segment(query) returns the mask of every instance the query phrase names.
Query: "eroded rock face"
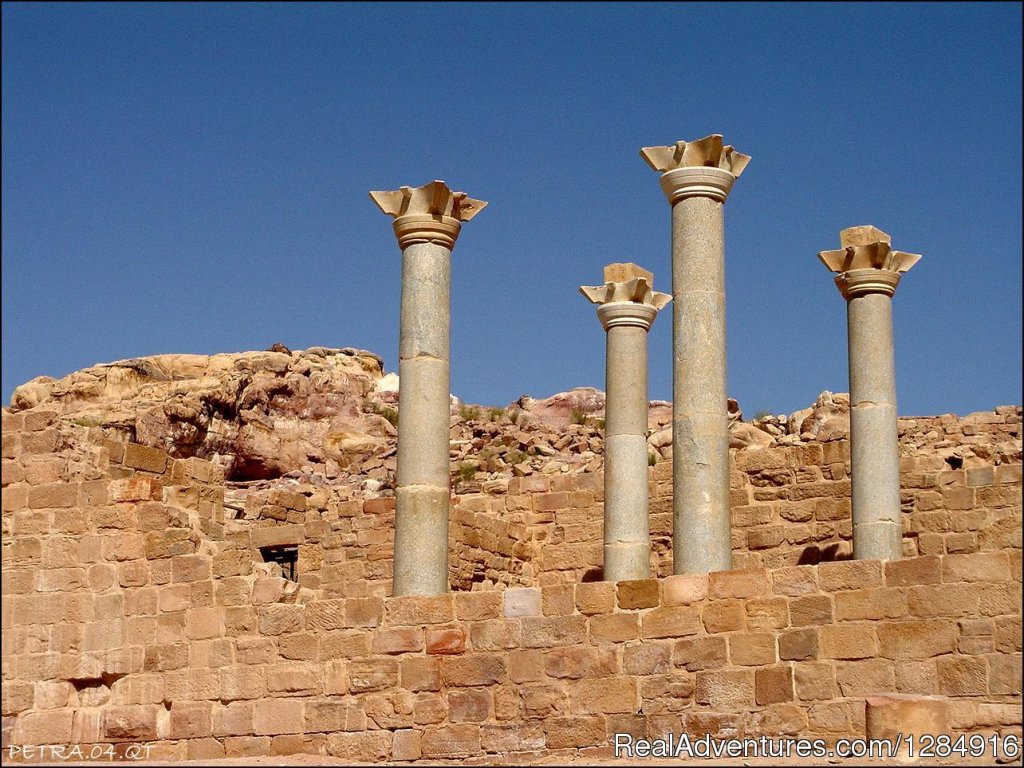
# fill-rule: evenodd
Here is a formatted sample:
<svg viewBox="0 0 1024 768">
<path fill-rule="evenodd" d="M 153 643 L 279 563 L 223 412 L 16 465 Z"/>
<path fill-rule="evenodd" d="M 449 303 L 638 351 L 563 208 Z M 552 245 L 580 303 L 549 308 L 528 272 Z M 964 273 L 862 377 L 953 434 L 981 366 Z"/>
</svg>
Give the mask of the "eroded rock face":
<svg viewBox="0 0 1024 768">
<path fill-rule="evenodd" d="M 225 467 L 230 479 L 268 479 L 296 469 L 348 465 L 354 456 L 386 450 L 396 431 L 391 423 L 376 411 L 383 410 L 376 389 L 384 374 L 380 357 L 362 350 L 316 347 L 298 352 L 272 351 L 211 355 L 163 355 L 131 359 L 90 367 L 58 380 L 41 376 L 14 390 L 10 408 L 15 411 L 41 406 L 57 411 L 62 417 L 165 450 L 179 459 L 194 456 L 215 461 Z"/>
<path fill-rule="evenodd" d="M 248 493 L 296 482 L 346 487 L 359 497 L 389 495 L 394 487 L 400 386 L 397 374 L 384 374 L 381 358 L 367 351 L 318 347 L 292 352 L 282 346 L 270 351 L 211 355 L 164 355 L 131 359 L 86 368 L 61 379 L 39 377 L 14 390 L 10 410 L 55 411 L 63 421 L 98 429 L 110 437 L 159 447 L 177 458 L 196 457 L 211 460 L 224 467 L 234 501 L 242 505 Z M 594 388 L 577 388 L 541 400 L 526 396 L 502 409 L 463 404 L 452 396 L 450 443 L 451 482 L 457 493 L 500 487 L 509 477 L 600 471 L 603 467 L 604 392 Z M 1019 405 L 968 415 L 900 419 L 901 455 L 937 454 L 955 468 L 1021 460 L 1019 434 L 998 440 L 981 427 L 991 421 L 1020 416 Z M 810 408 L 787 415 L 768 415 L 746 422 L 736 400 L 728 401 L 731 449 L 758 450 L 774 446 L 846 440 L 849 433 L 849 396 L 824 391 Z M 651 464 L 672 459 L 671 402 L 651 401 L 648 412 L 648 448 Z"/>
</svg>

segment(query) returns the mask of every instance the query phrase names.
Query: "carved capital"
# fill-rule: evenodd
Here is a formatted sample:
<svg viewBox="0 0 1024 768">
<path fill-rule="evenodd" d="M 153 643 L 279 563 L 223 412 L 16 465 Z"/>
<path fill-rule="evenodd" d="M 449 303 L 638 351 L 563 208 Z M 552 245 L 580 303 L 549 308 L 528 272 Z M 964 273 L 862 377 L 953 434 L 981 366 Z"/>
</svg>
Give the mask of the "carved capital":
<svg viewBox="0 0 1024 768">
<path fill-rule="evenodd" d="M 436 243 L 452 249 L 460 231 L 462 222 L 468 221 L 486 206 L 486 202 L 470 198 L 463 192 L 454 192 L 444 181 L 436 180 L 417 188 L 405 186 L 393 191 L 371 191 L 369 195 L 383 213 L 394 217 L 394 228 L 401 250 L 415 243 Z"/>
<path fill-rule="evenodd" d="M 870 224 L 841 230 L 840 238 L 841 249 L 821 252 L 817 255 L 822 263 L 837 275 L 836 284 L 845 299 L 868 293 L 882 293 L 892 297 L 899 282 L 901 274 L 907 272 L 921 259 L 920 255 L 897 251 L 891 248 L 891 236 Z"/>
<path fill-rule="evenodd" d="M 652 291 L 653 274 L 631 263 L 617 263 L 606 266 L 604 270 L 605 284 L 601 286 L 581 286 L 579 290 L 590 302 L 598 305 L 597 314 L 606 332 L 612 327 L 626 325 L 637 326 L 649 330 L 659 311 L 671 301 L 671 295 Z"/>
<path fill-rule="evenodd" d="M 669 146 L 645 147 L 640 150 L 641 155 L 652 169 L 662 173 L 661 185 L 666 196 L 671 204 L 688 197 L 701 196 L 724 202 L 736 180 L 750 161 L 750 157 L 735 151 L 732 146 L 723 144 L 722 135 L 714 134 L 692 142 L 679 141 Z"/>
</svg>

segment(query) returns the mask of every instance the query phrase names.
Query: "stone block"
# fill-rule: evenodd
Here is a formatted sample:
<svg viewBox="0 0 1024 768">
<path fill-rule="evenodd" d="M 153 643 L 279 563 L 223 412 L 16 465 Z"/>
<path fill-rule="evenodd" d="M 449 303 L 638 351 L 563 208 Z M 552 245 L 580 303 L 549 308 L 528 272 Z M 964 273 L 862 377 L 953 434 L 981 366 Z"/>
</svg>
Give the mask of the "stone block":
<svg viewBox="0 0 1024 768">
<path fill-rule="evenodd" d="M 585 615 L 610 614 L 615 608 L 617 585 L 613 582 L 592 582 L 588 583 L 579 583 L 575 585 L 575 599 L 577 611 Z"/>
<path fill-rule="evenodd" d="M 516 647 L 522 644 L 522 635 L 520 622 L 516 620 L 488 620 L 469 623 L 469 641 L 472 648 L 478 651 L 491 650 L 502 650 Z"/>
<path fill-rule="evenodd" d="M 938 584 L 941 580 L 941 558 L 936 556 L 924 556 L 890 561 L 885 562 L 885 574 L 886 584 L 890 586 L 912 586 L 926 584 Z"/>
<path fill-rule="evenodd" d="M 582 616 L 561 616 L 557 617 L 530 617 L 522 619 L 523 644 L 527 647 L 551 647 L 585 642 L 587 631 L 587 619 Z"/>
<path fill-rule="evenodd" d="M 789 626 L 789 604 L 787 599 L 783 597 L 766 597 L 747 600 L 745 605 L 746 613 L 746 625 L 748 629 L 756 630 L 777 629 Z"/>
<path fill-rule="evenodd" d="M 380 763 L 390 759 L 393 737 L 390 730 L 379 730 L 377 731 L 330 733 L 327 738 L 327 752 L 331 755 L 341 757 L 347 762 L 356 763 L 360 762 L 373 763 Z"/>
<path fill-rule="evenodd" d="M 441 660 L 442 678 L 446 686 L 455 687 L 485 686 L 504 682 L 507 676 L 505 659 L 500 655 L 480 654 L 469 654 L 459 657 L 446 657 Z"/>
<path fill-rule="evenodd" d="M 631 610 L 655 607 L 659 604 L 659 582 L 655 579 L 645 579 L 647 580 L 625 581 L 617 582 L 617 602 L 620 609 Z"/>
<path fill-rule="evenodd" d="M 509 654 L 507 671 L 510 679 L 513 683 L 520 683 L 536 681 L 543 678 L 544 670 L 544 652 L 539 650 L 517 650 Z"/>
<path fill-rule="evenodd" d="M 593 642 L 619 642 L 636 639 L 640 636 L 640 616 L 636 613 L 629 612 L 598 616 L 592 616 L 589 621 L 590 635 Z"/>
<path fill-rule="evenodd" d="M 985 696 L 988 692 L 988 670 L 986 661 L 984 657 L 954 656 L 937 659 L 937 668 L 939 687 L 939 692 L 946 696 Z"/>
<path fill-rule="evenodd" d="M 271 664 L 265 667 L 267 692 L 271 695 L 301 695 L 305 696 L 314 695 L 321 691 L 320 668 L 318 664 L 299 662 Z"/>
<path fill-rule="evenodd" d="M 625 646 L 623 650 L 623 672 L 628 675 L 644 676 L 669 673 L 672 669 L 672 650 L 669 644 L 644 643 Z"/>
<path fill-rule="evenodd" d="M 491 619 L 496 619 L 502 616 L 502 593 L 494 591 L 488 592 L 478 592 L 458 593 L 454 594 L 454 609 L 456 618 L 465 621 L 475 621 Z"/>
<path fill-rule="evenodd" d="M 574 593 L 574 588 L 572 584 L 543 586 L 542 591 L 542 611 L 544 616 L 564 616 L 571 615 L 575 612 Z"/>
<path fill-rule="evenodd" d="M 345 626 L 350 627 L 376 627 L 380 625 L 384 612 L 384 601 L 377 597 L 358 597 L 345 600 Z"/>
<path fill-rule="evenodd" d="M 464 758 L 477 755 L 481 748 L 481 738 L 480 725 L 465 723 L 448 725 L 437 728 L 430 728 L 423 731 L 421 737 L 421 751 L 423 759 L 449 759 Z"/>
<path fill-rule="evenodd" d="M 421 731 L 410 729 L 399 729 L 394 732 L 392 747 L 392 758 L 396 761 L 409 761 L 418 760 L 422 757 L 421 740 Z"/>
<path fill-rule="evenodd" d="M 346 606 L 352 601 L 337 599 L 312 601 L 305 606 L 305 625 L 309 630 L 321 632 L 340 629 L 350 626 L 349 619 L 346 615 Z M 256 586 L 261 584 L 263 580 L 257 579 L 254 585 L 253 600 L 254 604 L 262 604 L 272 602 L 276 602 L 284 596 L 285 585 L 279 580 L 268 580 L 263 590 L 257 595 Z"/>
<path fill-rule="evenodd" d="M 946 583 L 989 581 L 996 582 L 1004 582 L 1012 579 L 1008 556 L 1001 552 L 986 552 L 973 554 L 957 555 L 947 555 L 942 558 L 942 580 Z"/>
<path fill-rule="evenodd" d="M 232 702 L 226 705 L 214 703 L 211 710 L 211 723 L 212 733 L 216 737 L 253 735 L 254 723 L 253 717 L 254 705 L 250 702 Z"/>
<path fill-rule="evenodd" d="M 426 649 L 428 654 L 435 655 L 454 655 L 464 653 L 467 647 L 467 634 L 465 628 L 460 625 L 429 627 L 426 633 Z"/>
<path fill-rule="evenodd" d="M 871 658 L 877 655 L 879 650 L 879 644 L 874 627 L 870 625 L 856 624 L 845 624 L 841 625 L 826 625 L 819 628 L 819 653 L 822 658 L 845 659 L 860 659 Z"/>
<path fill-rule="evenodd" d="M 168 738 L 175 739 L 189 739 L 209 737 L 213 734 L 212 723 L 211 704 L 207 702 L 187 703 L 173 702 L 170 709 L 170 725 Z"/>
<path fill-rule="evenodd" d="M 702 620 L 706 631 L 710 634 L 721 632 L 737 631 L 743 629 L 745 618 L 743 602 L 739 600 L 720 600 L 704 605 L 702 613 Z"/>
<path fill-rule="evenodd" d="M 709 597 L 713 599 L 746 598 L 769 594 L 770 590 L 768 572 L 762 569 L 749 569 L 745 570 L 722 571 L 709 574 L 709 586 L 708 591 Z"/>
<path fill-rule="evenodd" d="M 712 670 L 696 672 L 695 702 L 715 708 L 733 709 L 753 706 L 755 702 L 754 670 Z"/>
<path fill-rule="evenodd" d="M 379 629 L 374 632 L 371 647 L 373 654 L 390 654 L 413 653 L 422 651 L 424 647 L 423 629 L 416 627 L 401 627 L 394 629 Z"/>
<path fill-rule="evenodd" d="M 908 755 L 907 737 L 914 736 L 915 744 L 921 744 L 921 736 L 951 733 L 947 702 L 937 697 L 897 695 L 891 694 L 884 696 L 870 696 L 866 698 L 865 733 L 868 739 L 899 740 L 896 753 L 891 757 L 897 762 L 916 762 L 919 758 Z"/>
<path fill-rule="evenodd" d="M 797 664 L 794 668 L 794 688 L 797 698 L 802 701 L 829 700 L 835 698 L 837 691 L 835 684 L 835 673 L 834 666 L 829 662 Z"/>
<path fill-rule="evenodd" d="M 399 665 L 397 659 L 384 658 L 374 659 L 357 659 L 349 661 L 348 670 L 350 691 L 355 694 L 388 689 L 396 686 L 398 682 Z"/>
<path fill-rule="evenodd" d="M 805 628 L 781 633 L 778 637 L 778 648 L 780 660 L 787 660 L 800 661 L 818 658 L 818 631 L 814 628 Z"/>
<path fill-rule="evenodd" d="M 877 620 L 897 618 L 907 615 L 908 609 L 906 596 L 903 590 L 895 588 L 873 588 L 869 589 L 853 590 L 836 593 L 834 610 L 836 621 L 865 620 Z"/>
<path fill-rule="evenodd" d="M 790 665 L 774 667 L 767 667 L 755 670 L 755 700 L 759 707 L 777 703 L 792 701 L 794 697 L 793 671 Z"/>
<path fill-rule="evenodd" d="M 142 705 L 138 706 L 129 706 L 109 707 L 103 711 L 102 728 L 102 738 L 107 741 L 115 742 L 120 741 L 153 741 L 157 739 L 157 711 L 162 708 L 152 705 Z"/>
<path fill-rule="evenodd" d="M 832 598 L 827 595 L 808 595 L 791 599 L 789 604 L 790 620 L 793 627 L 808 626 L 821 626 L 833 623 L 833 609 Z"/>
<path fill-rule="evenodd" d="M 578 680 L 570 686 L 570 701 L 571 709 L 574 714 L 634 714 L 641 708 L 635 681 L 629 678 L 617 677 Z"/>
<path fill-rule="evenodd" d="M 841 695 L 845 697 L 857 697 L 895 691 L 895 667 L 894 662 L 884 659 L 868 659 L 841 663 L 836 665 L 836 682 L 840 690 Z"/>
<path fill-rule="evenodd" d="M 300 699 L 261 699 L 256 701 L 254 707 L 254 730 L 256 735 L 269 735 L 303 733 L 304 727 L 304 701 Z"/>
<path fill-rule="evenodd" d="M 519 690 L 520 705 L 523 717 L 529 719 L 549 717 L 568 714 L 569 710 L 569 702 L 565 691 L 561 685 L 544 684 L 540 685 L 523 686 Z"/>
<path fill-rule="evenodd" d="M 56 482 L 28 488 L 28 506 L 34 509 L 74 507 L 77 503 L 79 491 L 77 483 L 64 483 Z"/>
<path fill-rule="evenodd" d="M 127 443 L 124 447 L 123 464 L 128 467 L 159 474 L 167 467 L 168 455 L 164 452 L 158 449 L 134 443 Z"/>
<path fill-rule="evenodd" d="M 702 601 L 708 597 L 710 580 L 708 574 L 683 574 L 666 577 L 663 581 L 663 606 L 686 605 Z"/>
<path fill-rule="evenodd" d="M 883 562 L 875 560 L 846 560 L 848 561 L 823 562 L 818 565 L 818 582 L 820 589 L 824 592 L 833 592 L 844 590 L 860 589 L 883 586 Z"/>
<path fill-rule="evenodd" d="M 953 622 L 938 620 L 924 621 L 885 622 L 877 625 L 877 633 L 880 655 L 885 658 L 900 660 L 919 660 L 950 653 L 955 653 L 957 645 L 957 628 Z"/>
<path fill-rule="evenodd" d="M 728 637 L 730 664 L 741 666 L 757 666 L 777 663 L 775 637 L 772 633 L 737 633 Z"/>
<path fill-rule="evenodd" d="M 453 600 L 451 594 L 426 596 L 422 595 L 408 595 L 387 599 L 384 604 L 384 623 L 393 626 L 418 626 L 428 624 L 437 624 L 451 622 L 454 618 Z"/>
<path fill-rule="evenodd" d="M 544 724 L 547 750 L 573 749 L 604 744 L 606 740 L 606 719 L 602 716 L 581 716 L 579 717 L 559 717 L 547 719 Z"/>
<path fill-rule="evenodd" d="M 542 615 L 542 594 L 540 588 L 508 588 L 503 593 L 503 614 L 506 618 L 525 617 L 523 616 L 538 617 Z"/>
<path fill-rule="evenodd" d="M 617 655 L 614 648 L 587 646 L 576 646 L 551 649 L 544 654 L 544 669 L 548 677 L 577 679 L 587 677 L 602 677 L 617 674 L 619 670 Z"/>
<path fill-rule="evenodd" d="M 673 657 L 675 666 L 685 667 L 689 671 L 694 671 L 720 668 L 727 665 L 727 643 L 725 637 L 717 636 L 702 636 L 678 640 L 673 649 Z"/>
<path fill-rule="evenodd" d="M 467 722 L 481 722 L 488 719 L 491 707 L 491 693 L 485 689 L 471 689 L 467 690 L 450 690 L 447 695 L 449 719 L 452 723 Z"/>
<path fill-rule="evenodd" d="M 162 487 L 158 479 L 143 475 L 133 475 L 125 478 L 121 478 L 110 481 L 108 488 L 108 497 L 111 502 L 135 502 L 153 500 L 160 500 L 162 493 Z"/>
<path fill-rule="evenodd" d="M 415 692 L 426 691 L 439 691 L 441 686 L 440 662 L 436 659 L 419 657 L 401 659 L 400 674 L 400 684 L 402 688 Z"/>
<path fill-rule="evenodd" d="M 44 711 L 26 712 L 17 717 L 13 732 L 13 743 L 20 745 L 65 745 L 72 742 L 73 722 L 73 711 L 69 709 Z M 8 745 L 5 741 L 4 752 L 8 751 Z"/>
<path fill-rule="evenodd" d="M 696 634 L 701 630 L 700 614 L 697 608 L 685 606 L 655 608 L 641 616 L 641 637 L 646 638 L 666 638 L 679 637 Z"/>
</svg>

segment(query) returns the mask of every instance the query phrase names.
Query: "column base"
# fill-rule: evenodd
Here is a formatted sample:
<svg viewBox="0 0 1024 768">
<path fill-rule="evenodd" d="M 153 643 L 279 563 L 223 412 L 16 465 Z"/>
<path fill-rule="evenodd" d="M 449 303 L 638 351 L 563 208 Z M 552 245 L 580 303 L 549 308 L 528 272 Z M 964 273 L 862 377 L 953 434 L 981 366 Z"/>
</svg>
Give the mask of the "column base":
<svg viewBox="0 0 1024 768">
<path fill-rule="evenodd" d="M 640 580 L 650 578 L 650 546 L 644 542 L 638 542 L 630 543 L 622 542 L 620 543 L 605 543 L 604 549 L 603 580 L 610 581 Z"/>
<path fill-rule="evenodd" d="M 853 526 L 853 559 L 869 559 L 892 560 L 902 558 L 902 524 L 883 521 L 877 521 Z"/>
<path fill-rule="evenodd" d="M 450 489 L 425 486 L 398 487 L 396 494 L 393 595 L 439 595 L 449 592 L 449 544 L 448 540 Z"/>
</svg>

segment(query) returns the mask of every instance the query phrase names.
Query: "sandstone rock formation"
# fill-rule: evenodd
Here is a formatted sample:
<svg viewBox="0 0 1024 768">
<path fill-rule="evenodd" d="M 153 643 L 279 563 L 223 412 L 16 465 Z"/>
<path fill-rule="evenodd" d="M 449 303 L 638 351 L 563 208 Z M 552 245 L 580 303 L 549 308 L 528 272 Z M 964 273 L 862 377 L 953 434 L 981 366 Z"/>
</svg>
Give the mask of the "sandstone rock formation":
<svg viewBox="0 0 1024 768">
<path fill-rule="evenodd" d="M 267 351 L 211 355 L 164 355 L 135 358 L 83 369 L 59 380 L 40 376 L 14 390 L 10 409 L 16 413 L 39 406 L 57 412 L 63 421 L 100 430 L 109 437 L 157 447 L 177 458 L 199 457 L 217 462 L 235 487 L 233 503 L 243 504 L 247 492 L 300 481 L 317 485 L 344 485 L 360 496 L 391 495 L 394 485 L 396 434 L 400 382 L 394 373 L 385 374 L 382 358 L 368 351 L 317 347 L 288 353 Z M 603 467 L 604 392 L 585 386 L 543 398 L 523 397 L 501 409 L 451 402 L 450 455 L 453 487 L 460 491 L 486 490 L 513 477 L 600 471 Z M 972 426 L 1006 416 L 997 412 L 900 420 L 902 455 L 939 454 L 954 468 L 1020 460 L 1020 440 L 996 440 L 988 430 L 972 435 Z M 736 400 L 728 402 L 731 448 L 747 450 L 843 440 L 849 432 L 849 396 L 823 391 L 812 407 L 786 415 L 768 415 L 746 422 Z M 648 413 L 648 446 L 653 464 L 672 459 L 671 403 L 652 400 Z"/>
</svg>

